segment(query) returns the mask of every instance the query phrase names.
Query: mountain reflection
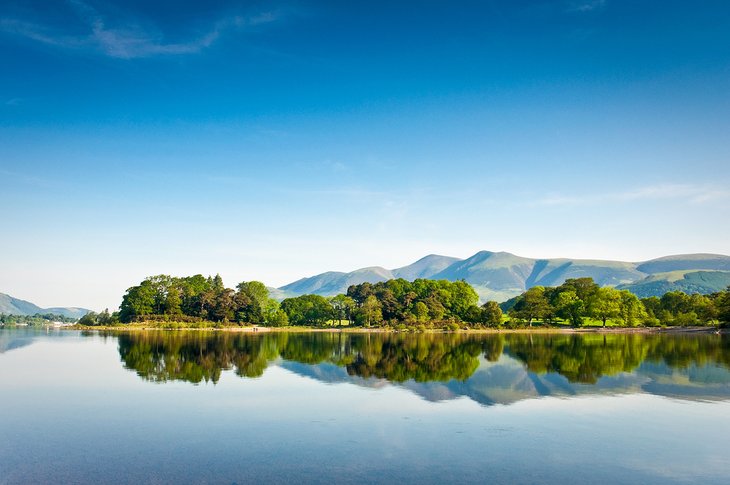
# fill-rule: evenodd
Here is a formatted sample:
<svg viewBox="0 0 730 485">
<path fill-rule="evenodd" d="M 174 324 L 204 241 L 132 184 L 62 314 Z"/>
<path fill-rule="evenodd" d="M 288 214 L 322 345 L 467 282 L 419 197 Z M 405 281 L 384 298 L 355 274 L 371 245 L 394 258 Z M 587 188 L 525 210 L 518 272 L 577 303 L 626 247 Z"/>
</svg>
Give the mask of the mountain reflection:
<svg viewBox="0 0 730 485">
<path fill-rule="evenodd" d="M 402 386 L 427 399 L 437 401 L 465 396 L 483 404 L 508 403 L 537 396 L 645 392 L 687 399 L 730 399 L 730 338 L 717 335 L 567 334 L 427 334 L 349 333 L 268 333 L 256 334 L 213 332 L 151 332 L 118 333 L 118 349 L 124 365 L 146 380 L 157 382 L 180 380 L 194 383 L 219 381 L 222 371 L 232 370 L 239 376 L 246 378 L 261 377 L 268 365 L 277 365 L 301 375 L 327 382 L 348 382 L 367 387 L 378 387 L 391 383 Z"/>
</svg>

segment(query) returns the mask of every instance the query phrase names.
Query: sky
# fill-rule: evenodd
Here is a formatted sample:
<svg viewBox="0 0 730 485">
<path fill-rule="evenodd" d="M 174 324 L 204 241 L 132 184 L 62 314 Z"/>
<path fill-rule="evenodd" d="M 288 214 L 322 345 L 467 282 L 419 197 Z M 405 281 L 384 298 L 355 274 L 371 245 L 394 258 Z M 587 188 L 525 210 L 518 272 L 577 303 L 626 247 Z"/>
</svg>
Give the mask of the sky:
<svg viewBox="0 0 730 485">
<path fill-rule="evenodd" d="M 0 291 L 45 306 L 80 306 L 97 310 L 117 308 L 126 289 L 152 274 L 221 274 L 228 287 L 254 278 L 274 287 L 328 270 L 348 271 L 367 266 L 401 267 L 431 253 L 467 257 L 480 250 L 505 251 L 528 257 L 563 257 L 639 261 L 670 254 L 702 252 L 730 254 L 730 2 L 699 2 L 592 0 L 360 2 L 69 0 L 63 1 L 4 0 L 0 5 L 0 208 L 4 217 L 0 242 Z"/>
</svg>

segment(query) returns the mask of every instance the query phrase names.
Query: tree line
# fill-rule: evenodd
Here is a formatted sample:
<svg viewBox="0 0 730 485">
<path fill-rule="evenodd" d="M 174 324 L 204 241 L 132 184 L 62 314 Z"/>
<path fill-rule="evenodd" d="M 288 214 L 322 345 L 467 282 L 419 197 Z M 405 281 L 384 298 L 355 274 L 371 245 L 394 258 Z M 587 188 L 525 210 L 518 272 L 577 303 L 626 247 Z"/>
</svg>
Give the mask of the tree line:
<svg viewBox="0 0 730 485">
<path fill-rule="evenodd" d="M 686 325 L 707 324 L 719 321 L 730 321 L 730 289 L 710 295 L 689 295 L 676 291 L 663 296 L 640 299 L 628 291 L 599 286 L 590 278 L 569 279 L 557 287 L 534 287 L 503 304 L 492 301 L 480 305 L 476 290 L 464 281 L 392 279 L 384 282 L 351 285 L 346 293 L 331 297 L 309 294 L 285 299 L 280 303 L 270 297 L 268 288 L 259 281 L 240 282 L 235 289 L 225 287 L 220 276 L 201 276 L 175 277 L 160 275 L 149 277 L 126 291 L 118 312 L 91 313 L 80 319 L 82 325 L 107 325 L 145 321 L 182 323 L 188 326 L 205 326 L 211 323 L 226 325 L 300 326 L 347 325 L 364 327 L 429 328 L 444 328 L 453 329 L 475 327 L 521 326 L 567 324 L 579 327 L 592 320 L 607 324 L 626 326 Z"/>
<path fill-rule="evenodd" d="M 589 320 L 598 320 L 604 327 L 608 322 L 621 326 L 652 326 L 667 325 L 671 326 L 706 325 L 721 322 L 730 322 L 730 288 L 710 295 L 688 294 L 678 291 L 668 292 L 661 297 L 639 298 L 627 290 L 620 290 L 610 287 L 600 287 L 590 278 L 567 279 L 559 287 L 547 287 L 537 286 L 529 289 L 521 295 L 501 305 L 507 313 L 510 321 L 530 325 L 538 321 L 544 325 L 552 325 L 562 320 L 579 327 Z"/>
<path fill-rule="evenodd" d="M 662 334 L 649 335 L 633 334 L 539 334 L 507 333 L 478 335 L 466 333 L 435 334 L 431 333 L 298 333 L 276 332 L 257 335 L 222 332 L 134 332 L 117 334 L 119 354 L 126 368 L 135 370 L 142 378 L 153 381 L 183 380 L 191 382 L 218 381 L 224 369 L 232 369 L 240 377 L 260 377 L 272 361 L 280 359 L 312 365 L 330 363 L 346 369 L 348 375 L 366 378 L 376 377 L 395 382 L 415 381 L 420 382 L 459 380 L 467 380 L 479 366 L 480 356 L 490 362 L 497 362 L 503 354 L 522 362 L 530 372 L 541 375 L 551 373 L 561 374 L 571 383 L 596 383 L 601 377 L 636 371 L 644 362 L 695 373 L 698 367 L 730 369 L 730 349 L 726 338 L 707 335 L 678 336 Z M 718 374 L 712 369 L 713 382 L 727 381 L 727 371 Z"/>
<path fill-rule="evenodd" d="M 0 313 L 0 325 L 6 325 L 10 326 L 17 325 L 28 325 L 33 326 L 46 325 L 55 322 L 71 323 L 77 320 L 63 315 L 50 313 L 38 313 L 31 315 L 20 315 Z"/>
</svg>

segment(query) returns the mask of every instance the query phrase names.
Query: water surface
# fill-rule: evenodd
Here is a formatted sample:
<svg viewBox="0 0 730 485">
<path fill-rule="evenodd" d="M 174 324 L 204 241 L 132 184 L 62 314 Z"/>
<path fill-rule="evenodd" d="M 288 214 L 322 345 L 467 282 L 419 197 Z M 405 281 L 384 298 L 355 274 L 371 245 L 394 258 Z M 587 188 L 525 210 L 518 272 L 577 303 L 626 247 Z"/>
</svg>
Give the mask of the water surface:
<svg viewBox="0 0 730 485">
<path fill-rule="evenodd" d="M 496 483 L 727 483 L 730 478 L 730 338 L 714 335 L 526 335 L 279 333 L 145 332 L 113 334 L 0 329 L 0 382 L 3 410 L 0 416 L 0 483 L 283 483 L 487 482 Z"/>
</svg>

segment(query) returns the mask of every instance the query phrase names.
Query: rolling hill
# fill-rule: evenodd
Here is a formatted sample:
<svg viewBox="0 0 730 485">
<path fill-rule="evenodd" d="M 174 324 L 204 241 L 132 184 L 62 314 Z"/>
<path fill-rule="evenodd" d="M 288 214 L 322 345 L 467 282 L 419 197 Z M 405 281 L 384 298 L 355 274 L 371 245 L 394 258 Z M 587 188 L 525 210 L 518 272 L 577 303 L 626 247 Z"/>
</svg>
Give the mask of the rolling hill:
<svg viewBox="0 0 730 485">
<path fill-rule="evenodd" d="M 90 310 L 82 308 L 72 307 L 60 307 L 42 308 L 30 302 L 24 300 L 18 299 L 4 293 L 0 293 L 0 313 L 18 315 L 33 315 L 38 313 L 43 314 L 51 313 L 65 316 L 71 318 L 79 318 L 89 312 Z"/>
<path fill-rule="evenodd" d="M 443 279 L 454 281 L 463 279 L 474 286 L 482 301 L 490 300 L 505 301 L 534 286 L 556 286 L 571 278 L 590 277 L 603 286 L 614 286 L 627 289 L 642 297 L 662 294 L 667 291 L 677 289 L 688 292 L 709 293 L 723 289 L 730 284 L 730 256 L 711 254 L 693 254 L 668 256 L 641 262 L 631 262 L 558 258 L 554 259 L 534 259 L 503 252 L 481 251 L 466 259 L 435 255 L 429 255 L 407 266 L 390 270 L 380 267 L 370 267 L 348 272 L 328 272 L 301 279 L 277 289 L 277 295 L 293 296 L 310 293 L 330 296 L 346 292 L 349 285 L 365 282 L 373 283 L 394 278 L 413 280 L 418 278 Z"/>
<path fill-rule="evenodd" d="M 330 296 L 345 292 L 350 285 L 359 284 L 365 282 L 373 283 L 396 278 L 403 278 L 409 280 L 421 278 L 429 278 L 458 261 L 458 258 L 436 255 L 428 255 L 410 265 L 391 270 L 376 266 L 364 268 L 347 273 L 341 272 L 327 272 L 312 277 L 304 278 L 279 288 L 286 295 L 317 294 Z"/>
<path fill-rule="evenodd" d="M 619 285 L 618 289 L 627 289 L 641 298 L 652 296 L 660 296 L 670 291 L 681 291 L 690 294 L 695 293 L 706 294 L 721 291 L 730 285 L 730 271 L 710 271 L 702 270 L 696 271 L 678 270 L 662 273 L 653 274 L 637 282 L 630 284 Z"/>
</svg>

